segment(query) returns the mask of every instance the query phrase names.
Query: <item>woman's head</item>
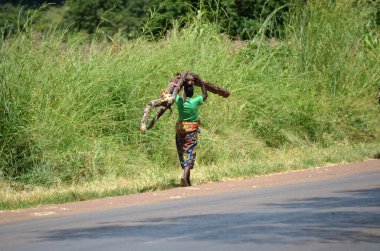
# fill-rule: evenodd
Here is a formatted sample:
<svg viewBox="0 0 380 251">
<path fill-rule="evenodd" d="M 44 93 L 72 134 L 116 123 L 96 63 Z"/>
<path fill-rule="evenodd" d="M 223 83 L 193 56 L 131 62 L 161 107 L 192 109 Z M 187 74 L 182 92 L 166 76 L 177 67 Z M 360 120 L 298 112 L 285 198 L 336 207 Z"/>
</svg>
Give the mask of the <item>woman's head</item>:
<svg viewBox="0 0 380 251">
<path fill-rule="evenodd" d="M 185 85 L 184 88 L 184 92 L 185 90 L 186 97 L 190 97 L 190 98 L 192 97 L 194 93 L 194 89 L 193 85 Z"/>
</svg>

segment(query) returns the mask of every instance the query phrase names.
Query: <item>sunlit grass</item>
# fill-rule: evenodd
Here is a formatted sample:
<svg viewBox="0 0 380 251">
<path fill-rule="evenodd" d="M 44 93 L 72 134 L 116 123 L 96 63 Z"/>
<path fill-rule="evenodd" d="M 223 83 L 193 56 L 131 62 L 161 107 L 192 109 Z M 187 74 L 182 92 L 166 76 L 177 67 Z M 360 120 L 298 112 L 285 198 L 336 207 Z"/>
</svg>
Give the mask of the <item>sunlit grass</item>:
<svg viewBox="0 0 380 251">
<path fill-rule="evenodd" d="M 100 179 L 79 184 L 65 185 L 43 186 L 23 184 L 16 182 L 4 181 L 0 182 L 0 209 L 5 210 L 28 207 L 47 204 L 94 199 L 99 198 L 132 194 L 159 190 L 178 187 L 180 174 L 179 168 L 164 169 L 154 168 L 147 172 L 142 171 L 139 175 L 135 176 L 131 180 L 127 177 L 107 177 Z M 308 168 L 321 167 L 345 163 L 350 163 L 368 160 L 378 153 L 379 148 L 378 144 L 360 144 L 355 146 L 343 145 L 323 149 L 316 147 L 309 147 L 303 148 L 274 150 L 264 153 L 256 158 L 250 159 L 243 159 L 236 163 L 227 162 L 223 165 L 210 164 L 208 165 L 200 164 L 196 166 L 192 173 L 193 184 L 196 185 L 212 182 L 219 182 L 232 179 L 238 179 Z"/>
</svg>

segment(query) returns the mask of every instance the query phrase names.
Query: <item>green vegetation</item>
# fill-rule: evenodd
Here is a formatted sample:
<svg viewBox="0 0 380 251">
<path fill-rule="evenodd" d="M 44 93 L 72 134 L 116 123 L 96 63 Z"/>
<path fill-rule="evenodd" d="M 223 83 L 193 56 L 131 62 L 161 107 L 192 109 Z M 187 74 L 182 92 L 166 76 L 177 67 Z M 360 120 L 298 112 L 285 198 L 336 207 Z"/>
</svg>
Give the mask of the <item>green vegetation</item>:
<svg viewBox="0 0 380 251">
<path fill-rule="evenodd" d="M 375 98 L 380 80 L 380 59 L 379 30 L 375 24 L 376 8 L 372 3 L 355 5 L 339 2 L 316 1 L 305 6 L 289 5 L 289 15 L 279 38 L 267 38 L 268 31 L 272 31 L 276 11 L 260 23 L 258 33 L 248 42 L 234 41 L 219 31 L 223 29 L 198 12 L 188 19 L 184 27 L 177 23 L 164 38 L 153 42 L 144 36 L 131 40 L 120 32 L 104 41 L 98 32 L 92 35 L 74 34 L 53 29 L 38 34 L 28 27 L 0 41 L 0 178 L 0 208 L 14 208 L 46 203 L 52 203 L 161 189 L 177 186 L 180 173 L 174 142 L 174 126 L 177 116 L 176 108 L 173 115 L 165 114 L 146 135 L 138 131 L 142 111 L 147 102 L 158 97 L 159 92 L 176 72 L 187 70 L 198 73 L 202 78 L 227 88 L 232 92 L 228 100 L 211 95 L 200 111 L 203 123 L 194 178 L 195 184 L 344 162 L 351 162 L 371 158 L 380 152 L 379 108 Z"/>
<path fill-rule="evenodd" d="M 172 29 L 176 25 L 184 28 L 190 16 L 200 14 L 211 22 L 217 23 L 223 32 L 231 36 L 245 39 L 250 38 L 259 31 L 260 22 L 277 9 L 278 15 L 271 20 L 276 24 L 272 30 L 267 30 L 268 35 L 274 36 L 281 32 L 288 8 L 286 4 L 294 0 L 213 0 L 209 1 L 201 0 L 82 0 L 37 0 L 33 1 L 17 0 L 3 0 L 4 4 L 0 5 L 0 27 L 5 27 L 6 32 L 18 30 L 24 25 L 28 17 L 37 11 L 38 15 L 33 21 L 35 31 L 45 31 L 50 27 L 56 27 L 64 30 L 68 25 L 71 33 L 82 32 L 91 34 L 100 33 L 107 36 L 111 36 L 117 33 L 121 33 L 131 38 L 136 38 L 143 32 L 158 37 L 164 36 L 168 30 Z"/>
</svg>

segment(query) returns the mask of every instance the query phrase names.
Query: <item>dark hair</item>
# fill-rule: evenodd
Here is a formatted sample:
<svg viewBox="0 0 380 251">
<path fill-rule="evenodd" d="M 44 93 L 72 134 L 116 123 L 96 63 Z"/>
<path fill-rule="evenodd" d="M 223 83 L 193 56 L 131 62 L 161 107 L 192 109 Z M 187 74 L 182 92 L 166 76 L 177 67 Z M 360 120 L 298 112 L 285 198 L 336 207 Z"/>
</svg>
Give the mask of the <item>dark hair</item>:
<svg viewBox="0 0 380 251">
<path fill-rule="evenodd" d="M 194 89 L 193 85 L 185 85 L 184 90 L 186 94 L 186 97 L 190 97 L 190 98 L 192 97 L 194 93 Z"/>
</svg>

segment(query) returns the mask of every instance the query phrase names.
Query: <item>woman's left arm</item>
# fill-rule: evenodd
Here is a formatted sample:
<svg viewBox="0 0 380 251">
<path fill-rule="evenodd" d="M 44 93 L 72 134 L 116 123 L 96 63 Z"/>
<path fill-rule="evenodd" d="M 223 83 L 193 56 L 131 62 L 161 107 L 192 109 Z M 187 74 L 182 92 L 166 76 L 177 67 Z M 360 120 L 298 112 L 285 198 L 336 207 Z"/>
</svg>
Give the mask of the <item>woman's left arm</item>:
<svg viewBox="0 0 380 251">
<path fill-rule="evenodd" d="M 203 103 L 208 97 L 208 95 L 206 87 L 204 83 L 202 83 L 201 87 L 203 95 L 202 94 L 203 98 Z"/>
</svg>

